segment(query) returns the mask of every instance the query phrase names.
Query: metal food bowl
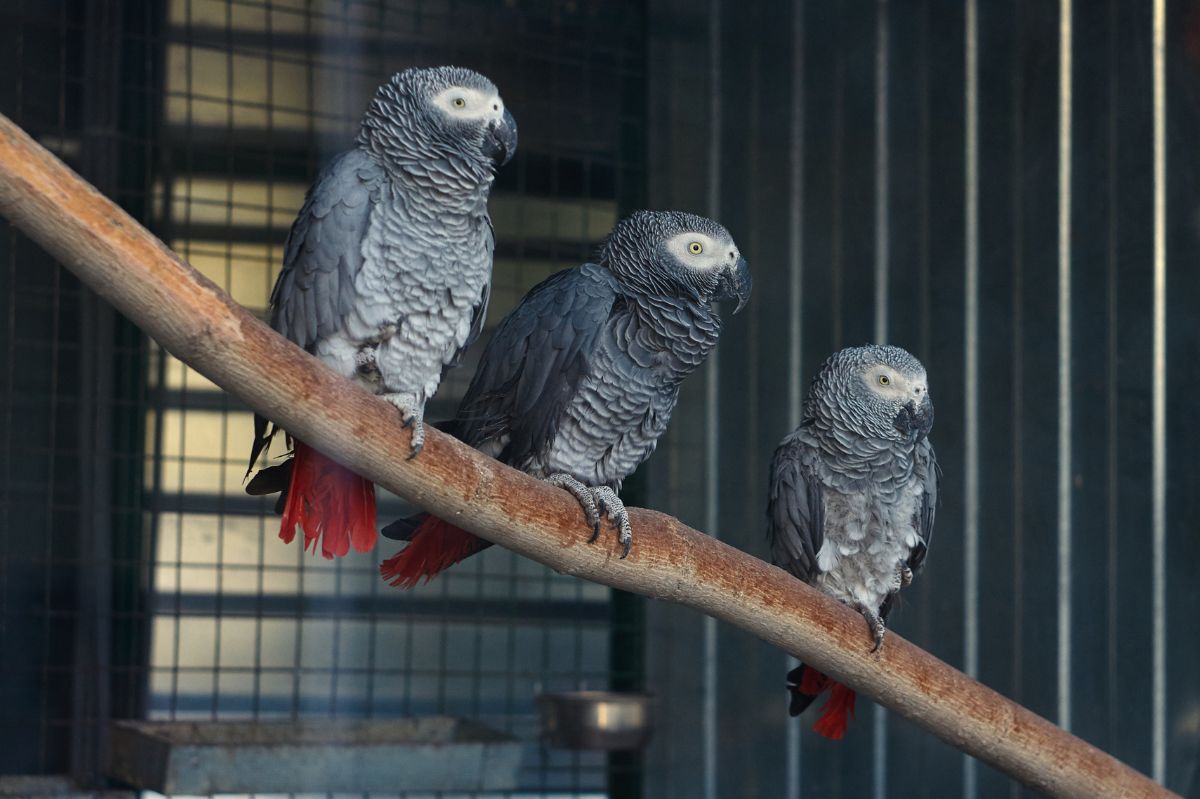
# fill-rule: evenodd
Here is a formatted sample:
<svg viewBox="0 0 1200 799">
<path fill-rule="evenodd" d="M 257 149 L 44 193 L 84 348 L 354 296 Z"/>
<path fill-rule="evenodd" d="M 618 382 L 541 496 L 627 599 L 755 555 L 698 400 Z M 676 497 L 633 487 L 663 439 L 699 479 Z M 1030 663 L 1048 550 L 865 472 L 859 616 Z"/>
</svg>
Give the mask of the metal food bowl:
<svg viewBox="0 0 1200 799">
<path fill-rule="evenodd" d="M 541 719 L 543 740 L 550 746 L 569 749 L 596 750 L 627 750 L 643 748 L 648 742 L 653 729 L 652 716 L 654 698 L 649 694 L 594 691 L 577 691 L 542 695 L 537 697 Z"/>
</svg>

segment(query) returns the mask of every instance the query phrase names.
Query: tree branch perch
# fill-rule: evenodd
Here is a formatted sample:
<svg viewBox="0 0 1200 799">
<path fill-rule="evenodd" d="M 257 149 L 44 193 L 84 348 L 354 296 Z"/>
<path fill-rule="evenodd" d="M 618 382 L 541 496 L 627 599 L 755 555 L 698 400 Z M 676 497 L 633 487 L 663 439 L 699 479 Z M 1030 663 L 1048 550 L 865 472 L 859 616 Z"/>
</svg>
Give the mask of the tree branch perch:
<svg viewBox="0 0 1200 799">
<path fill-rule="evenodd" d="M 956 747 L 1035 788 L 1063 798 L 1175 796 L 1140 773 L 968 677 L 893 633 L 880 653 L 873 655 L 859 615 L 774 567 L 660 513 L 634 509 L 630 514 L 638 535 L 630 557 L 621 562 L 615 535 L 605 535 L 592 546 L 580 508 L 568 495 L 490 459 L 430 427 L 422 455 L 407 461 L 409 438 L 392 406 L 345 380 L 264 325 L 8 120 L 0 115 L 0 213 L 177 357 L 313 446 L 397 494 L 485 538 L 564 573 L 655 598 L 681 603 L 748 631 L 838 679 Z"/>
</svg>

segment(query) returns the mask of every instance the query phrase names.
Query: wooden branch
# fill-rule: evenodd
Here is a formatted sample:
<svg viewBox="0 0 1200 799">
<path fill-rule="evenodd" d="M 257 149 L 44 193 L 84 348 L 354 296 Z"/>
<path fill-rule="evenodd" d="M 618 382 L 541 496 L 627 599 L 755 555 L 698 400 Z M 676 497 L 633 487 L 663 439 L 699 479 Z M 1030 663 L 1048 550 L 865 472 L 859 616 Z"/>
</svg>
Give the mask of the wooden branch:
<svg viewBox="0 0 1200 799">
<path fill-rule="evenodd" d="M 392 406 L 351 384 L 261 323 L 12 123 L 0 115 L 0 212 L 177 357 L 308 443 L 397 494 L 485 538 L 565 573 L 654 598 L 681 603 L 748 631 L 842 681 L 956 747 L 1050 795 L 1081 798 L 1175 796 L 1140 773 L 968 677 L 893 633 L 879 654 L 873 654 L 859 615 L 785 573 L 658 512 L 632 510 L 635 544 L 628 560 L 618 560 L 615 534 L 590 545 L 581 508 L 566 494 L 503 465 L 430 428 L 422 455 L 409 462 L 409 438 Z M 779 709 L 781 724 L 786 700 L 781 687 Z"/>
</svg>

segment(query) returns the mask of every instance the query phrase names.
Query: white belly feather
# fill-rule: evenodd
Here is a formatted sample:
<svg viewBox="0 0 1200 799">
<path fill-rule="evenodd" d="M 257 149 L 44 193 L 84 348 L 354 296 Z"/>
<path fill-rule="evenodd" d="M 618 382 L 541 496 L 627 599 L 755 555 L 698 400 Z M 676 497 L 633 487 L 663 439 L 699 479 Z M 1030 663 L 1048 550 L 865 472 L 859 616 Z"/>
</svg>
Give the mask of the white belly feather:
<svg viewBox="0 0 1200 799">
<path fill-rule="evenodd" d="M 817 561 L 820 572 L 815 581 L 817 587 L 845 603 L 862 605 L 877 611 L 887 595 L 899 589 L 901 569 L 921 537 L 914 521 L 922 490 L 921 483 L 913 477 L 900 493 L 899 501 L 884 503 L 870 492 L 843 494 L 827 489 L 825 495 L 826 528 L 824 541 L 817 554 Z"/>
</svg>

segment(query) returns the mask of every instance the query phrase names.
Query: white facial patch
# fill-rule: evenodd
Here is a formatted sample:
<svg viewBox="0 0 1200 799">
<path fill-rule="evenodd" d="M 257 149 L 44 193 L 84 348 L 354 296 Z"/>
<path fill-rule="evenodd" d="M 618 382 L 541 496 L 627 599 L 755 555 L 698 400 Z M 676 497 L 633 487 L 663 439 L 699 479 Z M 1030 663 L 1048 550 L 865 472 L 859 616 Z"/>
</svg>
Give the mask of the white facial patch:
<svg viewBox="0 0 1200 799">
<path fill-rule="evenodd" d="M 919 400 L 927 390 L 925 375 L 913 376 L 907 376 L 886 365 L 877 364 L 868 368 L 864 373 L 863 378 L 868 387 L 882 397 L 906 402 L 910 400 Z"/>
<path fill-rule="evenodd" d="M 466 120 L 500 120 L 504 113 L 504 105 L 497 93 L 486 94 L 476 89 L 466 87 L 452 86 L 438 93 L 433 99 L 433 104 L 452 118 Z"/>
<path fill-rule="evenodd" d="M 718 269 L 734 264 L 739 256 L 738 250 L 731 242 L 719 240 L 701 232 L 684 232 L 674 236 L 666 242 L 666 247 L 679 262 L 690 268 L 704 271 Z"/>
</svg>

